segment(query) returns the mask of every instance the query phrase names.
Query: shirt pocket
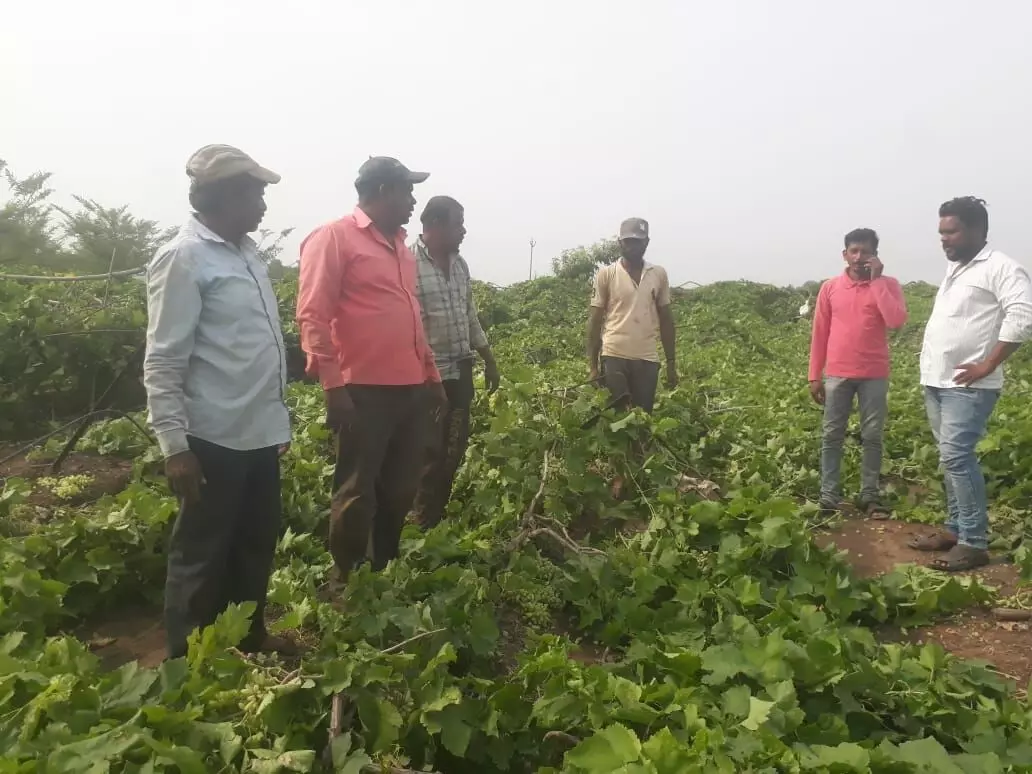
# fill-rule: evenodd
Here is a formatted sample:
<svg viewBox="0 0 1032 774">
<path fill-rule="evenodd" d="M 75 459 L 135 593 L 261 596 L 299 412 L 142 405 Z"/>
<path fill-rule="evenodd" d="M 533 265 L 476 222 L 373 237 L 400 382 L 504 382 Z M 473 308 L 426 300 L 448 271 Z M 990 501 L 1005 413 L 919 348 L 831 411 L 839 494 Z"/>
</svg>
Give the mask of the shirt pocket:
<svg viewBox="0 0 1032 774">
<path fill-rule="evenodd" d="M 398 259 L 385 248 L 382 253 L 377 254 L 367 250 L 356 251 L 348 260 L 343 281 L 342 294 L 364 307 L 375 303 L 375 299 L 382 293 L 393 295 L 406 292 L 404 277 Z M 414 288 L 414 266 L 412 284 Z"/>
<path fill-rule="evenodd" d="M 946 292 L 941 299 L 945 302 L 946 316 L 953 320 L 959 321 L 970 320 L 984 314 L 986 310 L 994 307 L 997 302 L 996 297 L 989 285 L 987 278 L 979 276 L 960 277 Z"/>
<path fill-rule="evenodd" d="M 211 278 L 204 289 L 203 295 L 204 303 L 203 321 L 209 325 L 208 338 L 231 347 L 244 347 L 253 346 L 259 338 L 269 339 L 271 335 L 269 329 L 270 321 L 266 319 L 261 292 L 259 285 L 243 266 L 237 271 L 220 272 Z"/>
</svg>

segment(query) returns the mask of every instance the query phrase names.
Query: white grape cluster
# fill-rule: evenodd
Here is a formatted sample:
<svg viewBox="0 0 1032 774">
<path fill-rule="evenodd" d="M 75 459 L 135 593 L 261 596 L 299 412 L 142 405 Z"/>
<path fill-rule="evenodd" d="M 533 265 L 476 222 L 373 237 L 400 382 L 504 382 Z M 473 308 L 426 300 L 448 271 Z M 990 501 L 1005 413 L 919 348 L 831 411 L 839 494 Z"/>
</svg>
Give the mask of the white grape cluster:
<svg viewBox="0 0 1032 774">
<path fill-rule="evenodd" d="M 77 474 L 61 477 L 44 477 L 37 480 L 37 485 L 49 491 L 60 500 L 70 500 L 80 495 L 94 483 L 94 476 L 87 474 Z"/>
</svg>

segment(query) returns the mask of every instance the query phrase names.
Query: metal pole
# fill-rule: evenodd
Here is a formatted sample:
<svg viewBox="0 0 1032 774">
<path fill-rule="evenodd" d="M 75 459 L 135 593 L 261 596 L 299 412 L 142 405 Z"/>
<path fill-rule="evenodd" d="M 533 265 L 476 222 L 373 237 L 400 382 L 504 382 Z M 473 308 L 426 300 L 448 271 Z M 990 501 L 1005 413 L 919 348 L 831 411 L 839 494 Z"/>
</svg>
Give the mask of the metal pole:
<svg viewBox="0 0 1032 774">
<path fill-rule="evenodd" d="M 529 242 L 530 248 L 530 260 L 529 265 L 528 280 L 533 280 L 533 259 L 534 249 L 536 242 L 532 237 Z"/>
</svg>

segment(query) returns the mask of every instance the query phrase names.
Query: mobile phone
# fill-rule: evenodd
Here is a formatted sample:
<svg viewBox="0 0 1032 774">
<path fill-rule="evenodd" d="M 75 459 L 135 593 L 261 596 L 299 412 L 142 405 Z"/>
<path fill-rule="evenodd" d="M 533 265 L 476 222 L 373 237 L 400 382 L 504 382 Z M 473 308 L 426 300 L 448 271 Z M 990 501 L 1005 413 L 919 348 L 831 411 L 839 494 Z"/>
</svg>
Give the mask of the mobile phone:
<svg viewBox="0 0 1032 774">
<path fill-rule="evenodd" d="M 856 269 L 859 276 L 863 278 L 870 278 L 871 274 L 871 268 L 869 264 L 865 262 L 861 263 L 858 263 Z"/>
</svg>

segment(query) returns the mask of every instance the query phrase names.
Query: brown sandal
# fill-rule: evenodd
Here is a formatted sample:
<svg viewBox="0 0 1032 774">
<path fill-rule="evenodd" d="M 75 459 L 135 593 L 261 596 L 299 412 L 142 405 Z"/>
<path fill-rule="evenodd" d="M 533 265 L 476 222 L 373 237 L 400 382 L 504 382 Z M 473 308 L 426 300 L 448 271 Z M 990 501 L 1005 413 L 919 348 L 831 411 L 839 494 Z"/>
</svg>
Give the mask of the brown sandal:
<svg viewBox="0 0 1032 774">
<path fill-rule="evenodd" d="M 978 549 L 973 547 L 957 544 L 943 556 L 932 560 L 928 566 L 933 569 L 951 573 L 972 570 L 989 564 L 990 560 L 989 552 L 984 549 Z"/>
<path fill-rule="evenodd" d="M 936 534 L 917 536 L 907 542 L 907 546 L 914 550 L 925 552 L 939 552 L 948 551 L 954 548 L 957 544 L 957 538 L 950 533 L 946 532 L 934 533 Z"/>
<path fill-rule="evenodd" d="M 822 500 L 818 503 L 819 511 L 819 515 L 829 517 L 841 513 L 842 509 L 842 505 L 841 501 L 834 503 Z"/>
<path fill-rule="evenodd" d="M 866 517 L 872 520 L 887 520 L 891 518 L 892 513 L 890 509 L 875 501 L 864 503 L 863 508 Z"/>
</svg>

